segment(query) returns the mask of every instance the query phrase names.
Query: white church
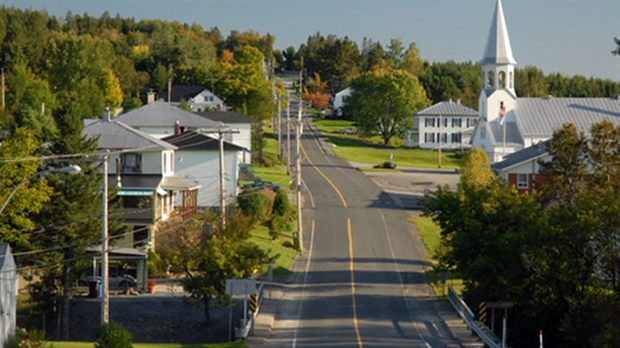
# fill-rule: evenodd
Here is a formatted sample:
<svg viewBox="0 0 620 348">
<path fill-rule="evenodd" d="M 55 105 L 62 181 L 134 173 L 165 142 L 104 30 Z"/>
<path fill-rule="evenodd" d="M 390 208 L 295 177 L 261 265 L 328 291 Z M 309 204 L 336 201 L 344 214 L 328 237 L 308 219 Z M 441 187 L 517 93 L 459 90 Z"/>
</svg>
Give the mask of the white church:
<svg viewBox="0 0 620 348">
<path fill-rule="evenodd" d="M 620 125 L 620 98 L 556 98 L 552 97 L 538 98 L 520 98 L 516 95 L 514 87 L 514 72 L 517 63 L 513 56 L 503 12 L 501 0 L 497 0 L 489 34 L 481 62 L 482 68 L 482 87 L 479 99 L 479 116 L 471 138 L 472 146 L 483 147 L 487 153 L 491 163 L 500 162 L 508 155 L 537 144 L 552 137 L 553 131 L 560 129 L 565 123 L 573 123 L 580 130 L 588 134 L 592 124 L 610 119 L 616 125 Z"/>
</svg>

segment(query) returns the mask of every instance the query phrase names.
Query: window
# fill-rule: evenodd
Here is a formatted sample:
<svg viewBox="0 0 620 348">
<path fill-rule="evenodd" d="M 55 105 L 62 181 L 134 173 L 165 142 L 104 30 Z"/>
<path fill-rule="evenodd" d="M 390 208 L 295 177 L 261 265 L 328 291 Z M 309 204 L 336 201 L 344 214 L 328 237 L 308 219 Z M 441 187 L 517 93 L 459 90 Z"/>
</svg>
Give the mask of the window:
<svg viewBox="0 0 620 348">
<path fill-rule="evenodd" d="M 451 135 L 451 142 L 454 143 L 461 143 L 462 136 L 461 133 L 454 133 L 452 134 Z"/>
<path fill-rule="evenodd" d="M 435 127 L 435 118 L 429 117 L 427 118 L 425 118 L 425 126 L 428 127 Z"/>
<path fill-rule="evenodd" d="M 434 143 L 435 141 L 435 133 L 425 133 L 425 142 L 428 143 Z"/>
<path fill-rule="evenodd" d="M 460 118 L 452 118 L 452 127 L 454 128 L 463 126 L 462 125 L 462 119 Z"/>
<path fill-rule="evenodd" d="M 486 137 L 486 129 L 485 127 L 481 127 L 480 130 L 480 137 L 481 139 L 485 139 Z"/>
<path fill-rule="evenodd" d="M 505 88 L 506 86 L 506 73 L 503 71 L 502 70 L 499 74 L 499 87 L 501 88 Z"/>
<path fill-rule="evenodd" d="M 527 189 L 528 187 L 528 175 L 526 174 L 518 174 L 517 181 L 517 188 L 520 189 Z"/>
<path fill-rule="evenodd" d="M 121 173 L 126 174 L 137 174 L 141 173 L 141 154 L 137 153 L 122 153 L 121 156 Z"/>
<path fill-rule="evenodd" d="M 443 127 L 447 127 L 448 125 L 448 119 L 447 117 L 443 117 Z"/>
<path fill-rule="evenodd" d="M 513 88 L 513 72 L 510 72 L 509 75 L 509 88 Z"/>
</svg>

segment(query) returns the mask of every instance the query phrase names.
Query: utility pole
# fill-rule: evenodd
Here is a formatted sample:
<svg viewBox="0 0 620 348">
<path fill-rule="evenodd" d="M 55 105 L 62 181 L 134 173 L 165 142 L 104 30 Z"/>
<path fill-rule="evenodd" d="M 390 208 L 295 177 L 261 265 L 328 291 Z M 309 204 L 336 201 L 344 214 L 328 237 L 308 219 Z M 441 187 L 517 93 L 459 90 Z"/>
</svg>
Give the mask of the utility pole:
<svg viewBox="0 0 620 348">
<path fill-rule="evenodd" d="M 2 87 L 1 85 L 2 90 L 1 95 L 2 93 L 2 109 L 5 109 L 5 79 L 4 68 L 1 68 L 1 80 Z"/>
<path fill-rule="evenodd" d="M 226 207 L 225 194 L 224 165 L 224 134 L 220 129 L 218 133 L 219 147 L 220 185 L 220 203 L 221 225 L 221 231 L 223 232 L 226 227 Z"/>
<path fill-rule="evenodd" d="M 442 146 L 442 116 L 440 113 L 439 118 L 439 127 L 438 152 L 438 168 L 441 168 L 441 164 Z"/>
<path fill-rule="evenodd" d="M 217 133 L 218 137 L 219 147 L 219 162 L 220 190 L 219 194 L 220 214 L 221 223 L 220 225 L 222 232 L 226 227 L 226 206 L 225 179 L 225 172 L 224 149 L 224 138 L 226 134 L 235 134 L 240 132 L 238 131 L 232 130 L 225 128 L 221 128 L 214 131 L 209 131 L 203 132 L 206 134 Z"/>
<path fill-rule="evenodd" d="M 102 157 L 102 162 L 103 166 L 102 171 L 102 179 L 103 183 L 102 194 L 102 253 L 102 260 L 101 275 L 102 279 L 101 318 L 101 324 L 109 323 L 109 277 L 108 256 L 109 252 L 108 248 L 109 244 L 108 231 L 108 169 L 109 149 Z"/>
<path fill-rule="evenodd" d="M 278 108 L 277 112 L 278 118 L 278 158 L 282 159 L 282 132 L 281 128 L 282 124 L 281 119 L 282 95 L 278 95 Z"/>
<path fill-rule="evenodd" d="M 287 137 L 287 144 L 286 148 L 287 158 L 287 174 L 291 175 L 290 174 L 291 157 L 290 156 L 291 149 L 290 144 L 290 100 L 288 92 L 287 95 L 287 102 L 288 100 L 287 107 L 287 119 L 286 123 Z"/>
<path fill-rule="evenodd" d="M 300 105 L 297 124 L 296 147 L 297 158 L 296 165 L 296 196 L 297 210 L 298 232 L 298 237 L 300 248 L 300 252 L 304 253 L 303 252 L 303 239 L 302 216 L 301 187 L 302 183 L 301 162 L 301 138 L 303 130 L 302 118 L 302 114 L 301 103 Z"/>
</svg>

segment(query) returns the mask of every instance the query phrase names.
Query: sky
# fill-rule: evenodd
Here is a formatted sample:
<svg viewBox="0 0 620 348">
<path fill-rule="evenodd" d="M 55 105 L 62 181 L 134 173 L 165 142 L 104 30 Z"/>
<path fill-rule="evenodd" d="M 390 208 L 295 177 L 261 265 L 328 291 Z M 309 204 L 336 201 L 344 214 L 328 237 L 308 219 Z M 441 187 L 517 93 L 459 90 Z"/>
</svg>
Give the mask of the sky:
<svg viewBox="0 0 620 348">
<path fill-rule="evenodd" d="M 125 18 L 144 19 L 158 19 L 200 25 L 207 30 L 216 26 L 225 37 L 233 30 L 242 31 L 254 30 L 264 35 L 269 33 L 276 38 L 275 48 L 285 49 L 291 45 L 297 49 L 311 36 L 318 33 L 326 37 L 331 34 L 341 38 L 347 37 L 361 45 L 363 37 L 379 43 L 386 49 L 392 38 L 400 38 L 407 48 L 412 41 L 416 43 L 422 59 L 431 62 L 443 62 L 451 60 L 458 62 L 479 61 L 482 55 L 497 0 L 173 0 L 37 0 L 0 0 L 1 5 L 24 9 L 45 10 L 52 16 L 63 17 L 69 12 L 99 17 L 105 11 Z M 620 0 L 503 0 L 502 4 L 514 56 L 518 68 L 535 65 L 546 74 L 559 73 L 569 76 L 578 74 L 590 77 L 610 79 L 620 83 L 620 56 L 613 56 L 614 37 L 620 37 Z"/>
</svg>

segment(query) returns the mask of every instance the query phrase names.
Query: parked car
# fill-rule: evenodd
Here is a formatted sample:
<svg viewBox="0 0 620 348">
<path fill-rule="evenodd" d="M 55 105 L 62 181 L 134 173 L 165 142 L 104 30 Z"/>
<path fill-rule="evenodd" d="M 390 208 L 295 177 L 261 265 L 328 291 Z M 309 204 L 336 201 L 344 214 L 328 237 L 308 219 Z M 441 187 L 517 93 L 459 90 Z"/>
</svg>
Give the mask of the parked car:
<svg viewBox="0 0 620 348">
<path fill-rule="evenodd" d="M 129 275 L 119 275 L 110 273 L 108 279 L 108 285 L 109 289 L 120 289 L 135 288 L 137 283 L 135 278 Z M 89 276 L 83 275 L 78 282 L 78 286 L 88 286 L 88 283 L 92 281 L 101 281 L 101 276 Z"/>
<path fill-rule="evenodd" d="M 253 188 L 257 189 L 268 188 L 274 191 L 275 192 L 281 187 L 269 181 L 257 180 L 256 180 L 252 183 L 246 184 L 241 187 L 244 189 L 253 189 Z"/>
</svg>

